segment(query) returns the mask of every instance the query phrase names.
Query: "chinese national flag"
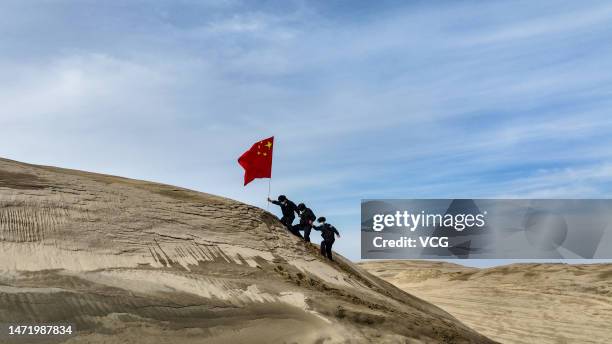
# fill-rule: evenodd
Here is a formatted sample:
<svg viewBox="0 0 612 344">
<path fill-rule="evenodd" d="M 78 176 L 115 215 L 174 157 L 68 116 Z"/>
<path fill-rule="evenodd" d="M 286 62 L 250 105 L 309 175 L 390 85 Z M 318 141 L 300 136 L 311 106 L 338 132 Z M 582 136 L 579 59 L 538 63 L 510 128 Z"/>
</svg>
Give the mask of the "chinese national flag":
<svg viewBox="0 0 612 344">
<path fill-rule="evenodd" d="M 275 137 L 270 137 L 256 143 L 248 150 L 239 157 L 238 162 L 245 170 L 244 181 L 245 186 L 256 178 L 271 178 L 272 168 L 273 142 Z"/>
</svg>

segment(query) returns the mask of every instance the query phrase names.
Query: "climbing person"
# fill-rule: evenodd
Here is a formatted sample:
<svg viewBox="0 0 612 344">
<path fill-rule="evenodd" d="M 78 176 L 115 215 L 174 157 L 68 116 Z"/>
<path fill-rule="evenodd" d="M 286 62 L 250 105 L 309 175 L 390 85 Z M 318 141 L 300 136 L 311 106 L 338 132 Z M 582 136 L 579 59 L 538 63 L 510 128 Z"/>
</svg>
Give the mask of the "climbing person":
<svg viewBox="0 0 612 344">
<path fill-rule="evenodd" d="M 293 222 L 295 218 L 295 214 L 298 212 L 296 204 L 290 200 L 284 195 L 279 195 L 276 201 L 268 198 L 268 202 L 280 206 L 282 213 L 282 217 L 280 221 L 290 232 L 297 236 L 302 237 L 298 230 L 297 235 L 293 229 Z"/>
<path fill-rule="evenodd" d="M 336 234 L 340 239 L 340 235 L 337 229 L 333 226 L 327 223 L 325 217 L 318 217 L 317 222 L 321 224 L 318 226 L 313 226 L 314 230 L 321 231 L 321 235 L 323 239 L 320 246 L 322 255 L 327 257 L 328 259 L 333 261 L 332 254 L 332 247 L 335 240 Z"/>
<path fill-rule="evenodd" d="M 314 222 L 316 218 L 315 214 L 314 214 L 310 208 L 306 207 L 304 203 L 300 203 L 297 207 L 298 213 L 300 217 L 300 221 L 299 224 L 292 227 L 294 232 L 300 231 L 304 231 L 303 237 L 306 242 L 310 242 L 310 233 Z"/>
</svg>

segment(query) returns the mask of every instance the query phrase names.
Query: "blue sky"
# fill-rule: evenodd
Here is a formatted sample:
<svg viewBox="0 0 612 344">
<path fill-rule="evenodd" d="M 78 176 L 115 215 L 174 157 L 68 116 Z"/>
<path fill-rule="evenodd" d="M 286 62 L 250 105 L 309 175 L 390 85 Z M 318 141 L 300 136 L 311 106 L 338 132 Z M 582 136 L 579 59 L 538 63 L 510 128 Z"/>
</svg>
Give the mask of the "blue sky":
<svg viewBox="0 0 612 344">
<path fill-rule="evenodd" d="M 17 160 L 82 169 L 174 184 L 225 196 L 264 207 L 268 181 L 259 180 L 244 188 L 237 157 L 255 141 L 275 134 L 276 141 L 272 191 L 309 204 L 318 215 L 324 215 L 344 233 L 336 249 L 354 260 L 359 258 L 359 215 L 361 198 L 610 197 L 612 190 L 612 3 L 604 1 L 407 1 L 182 1 L 79 2 L 59 1 L 3 1 L 0 5 L 0 126 L 2 130 L 1 156 Z"/>
</svg>

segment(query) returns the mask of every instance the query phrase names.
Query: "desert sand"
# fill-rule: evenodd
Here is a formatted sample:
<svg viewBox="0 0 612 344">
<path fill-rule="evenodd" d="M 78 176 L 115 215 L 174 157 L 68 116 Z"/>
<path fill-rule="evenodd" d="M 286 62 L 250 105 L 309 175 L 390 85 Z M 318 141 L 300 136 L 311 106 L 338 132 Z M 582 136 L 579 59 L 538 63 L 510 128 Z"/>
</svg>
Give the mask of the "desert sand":
<svg viewBox="0 0 612 344">
<path fill-rule="evenodd" d="M 372 261 L 358 264 L 363 268 L 408 292 L 444 309 L 472 328 L 502 343 L 553 343 L 557 344 L 584 343 L 612 343 L 612 264 L 569 265 L 565 264 L 515 264 L 485 269 L 471 268 L 449 263 L 429 261 Z"/>
<path fill-rule="evenodd" d="M 320 257 L 317 246 L 305 244 L 285 230 L 275 216 L 258 208 L 220 197 L 165 185 L 58 168 L 31 165 L 0 159 L 0 323 L 23 324 L 73 323 L 76 327 L 76 335 L 62 339 L 66 343 L 490 343 L 494 342 L 469 328 L 441 309 L 417 298 L 370 274 L 338 255 L 334 263 Z"/>
</svg>

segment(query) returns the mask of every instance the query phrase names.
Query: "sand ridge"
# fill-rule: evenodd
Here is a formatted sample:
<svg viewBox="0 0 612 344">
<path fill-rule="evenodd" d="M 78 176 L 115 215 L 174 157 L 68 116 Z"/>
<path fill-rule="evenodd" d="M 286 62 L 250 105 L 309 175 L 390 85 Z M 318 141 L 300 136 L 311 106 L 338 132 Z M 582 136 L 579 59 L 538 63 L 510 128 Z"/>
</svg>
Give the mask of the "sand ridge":
<svg viewBox="0 0 612 344">
<path fill-rule="evenodd" d="M 166 185 L 65 169 L 30 165 L 0 158 L 0 286 L 0 322 L 74 322 L 80 331 L 66 343 L 428 343 L 492 343 L 442 310 L 371 275 L 340 256 L 332 264 L 319 256 L 317 245 L 307 245 L 288 233 L 274 216 L 258 208 L 220 197 Z"/>
<path fill-rule="evenodd" d="M 358 263 L 361 267 L 410 293 L 439 306 L 476 330 L 500 342 L 517 344 L 530 343 L 556 344 L 567 343 L 609 343 L 612 336 L 612 264 L 569 265 L 565 264 L 515 264 L 485 269 L 472 268 L 450 263 L 429 261 L 390 261 L 369 261 Z"/>
</svg>

